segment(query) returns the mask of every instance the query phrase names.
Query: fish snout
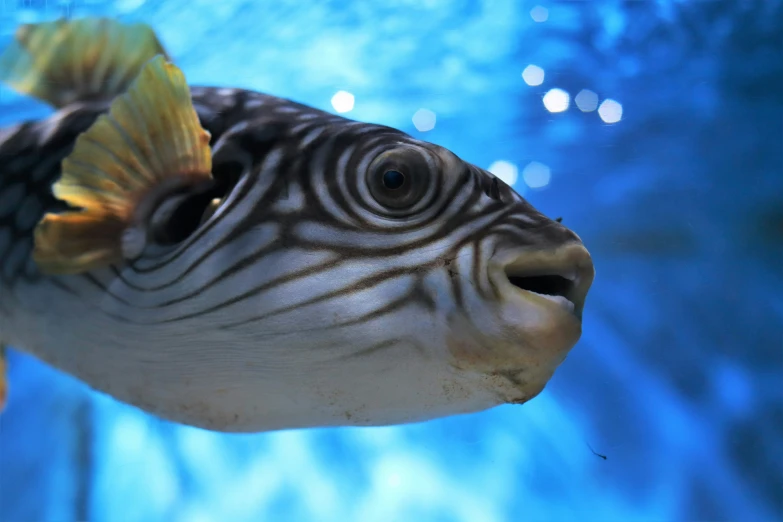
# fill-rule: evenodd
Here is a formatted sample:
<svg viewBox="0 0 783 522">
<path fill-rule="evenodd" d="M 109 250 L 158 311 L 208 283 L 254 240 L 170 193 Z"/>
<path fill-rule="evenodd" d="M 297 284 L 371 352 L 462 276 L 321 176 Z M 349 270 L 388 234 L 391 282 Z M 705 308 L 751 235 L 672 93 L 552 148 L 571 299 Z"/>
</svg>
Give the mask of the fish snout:
<svg viewBox="0 0 783 522">
<path fill-rule="evenodd" d="M 582 332 L 582 313 L 594 276 L 594 267 L 589 253 L 580 240 L 573 240 L 557 246 L 550 247 L 518 246 L 499 251 L 491 258 L 488 276 L 497 296 L 489 308 L 492 317 L 473 323 L 473 330 L 464 324 L 452 324 L 448 345 L 458 368 L 485 374 L 484 386 L 502 402 L 520 404 L 536 396 L 545 386 L 555 371 L 578 341 Z"/>
<path fill-rule="evenodd" d="M 526 299 L 540 302 L 547 301 L 572 313 L 576 318 L 581 319 L 586 298 L 593 281 L 595 272 L 592 260 L 588 251 L 580 241 L 573 241 L 559 247 L 548 249 L 524 249 L 517 251 L 509 251 L 499 259 L 495 269 L 495 280 L 502 292 L 520 296 Z"/>
</svg>

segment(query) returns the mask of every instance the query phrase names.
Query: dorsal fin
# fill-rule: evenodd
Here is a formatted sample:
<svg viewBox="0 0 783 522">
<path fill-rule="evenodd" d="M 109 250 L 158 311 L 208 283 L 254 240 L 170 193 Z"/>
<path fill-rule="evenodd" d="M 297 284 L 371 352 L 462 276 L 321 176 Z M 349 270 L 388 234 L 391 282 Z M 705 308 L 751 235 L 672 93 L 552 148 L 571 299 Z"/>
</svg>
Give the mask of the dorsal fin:
<svg viewBox="0 0 783 522">
<path fill-rule="evenodd" d="M 152 29 L 145 24 L 124 25 L 117 21 L 106 18 L 86 18 L 74 20 L 65 20 L 23 25 L 17 29 L 13 43 L 0 54 L 0 80 L 19 92 L 43 100 L 58 109 L 78 101 L 109 101 L 126 90 L 146 62 L 156 55 L 167 55 Z"/>
<path fill-rule="evenodd" d="M 144 250 L 148 223 L 163 198 L 188 188 L 208 185 L 212 182 L 211 167 L 210 134 L 202 128 L 192 102 L 189 88 L 181 71 L 157 55 L 145 65 L 130 88 L 112 102 L 109 113 L 101 115 L 89 129 L 77 137 L 73 151 L 62 161 L 62 178 L 53 185 L 53 195 L 77 209 L 57 214 L 47 213 L 36 227 L 33 258 L 44 273 L 78 273 L 136 257 Z"/>
</svg>

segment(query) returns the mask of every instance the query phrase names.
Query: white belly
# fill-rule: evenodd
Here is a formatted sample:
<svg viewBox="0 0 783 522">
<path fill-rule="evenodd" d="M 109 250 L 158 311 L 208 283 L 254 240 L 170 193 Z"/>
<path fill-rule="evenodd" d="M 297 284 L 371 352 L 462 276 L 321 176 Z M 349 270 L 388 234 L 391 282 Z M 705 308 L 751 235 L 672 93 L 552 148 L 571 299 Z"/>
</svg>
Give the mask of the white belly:
<svg viewBox="0 0 783 522">
<path fill-rule="evenodd" d="M 18 302 L 8 330 L 11 343 L 108 394 L 166 419 L 215 430 L 245 432 L 316 426 L 397 424 L 481 410 L 504 402 L 496 393 L 487 389 L 484 376 L 455 369 L 445 347 L 445 326 L 413 306 L 369 322 L 340 327 L 370 294 L 346 297 L 337 311 L 332 301 L 328 312 L 316 306 L 229 328 L 218 327 L 264 310 L 269 304 L 250 300 L 208 316 L 151 325 L 132 324 L 116 318 L 124 307 L 106 298 L 101 290 L 82 283 L 69 283 L 80 291 L 78 300 L 48 283 L 17 289 Z M 154 315 L 139 314 L 135 319 L 150 320 Z"/>
</svg>

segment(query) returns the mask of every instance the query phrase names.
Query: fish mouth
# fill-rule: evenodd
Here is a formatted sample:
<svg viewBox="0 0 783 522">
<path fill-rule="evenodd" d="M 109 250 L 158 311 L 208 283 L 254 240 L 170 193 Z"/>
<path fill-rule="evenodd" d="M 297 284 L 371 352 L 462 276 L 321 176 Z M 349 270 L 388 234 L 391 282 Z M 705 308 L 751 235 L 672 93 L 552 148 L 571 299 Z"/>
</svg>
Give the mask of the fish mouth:
<svg viewBox="0 0 783 522">
<path fill-rule="evenodd" d="M 582 243 L 565 245 L 551 250 L 535 250 L 527 249 L 504 254 L 495 266 L 493 279 L 504 293 L 520 296 L 527 301 L 532 301 L 549 308 L 564 310 L 576 319 L 581 320 L 586 297 L 594 278 L 594 267 L 589 253 Z"/>
</svg>

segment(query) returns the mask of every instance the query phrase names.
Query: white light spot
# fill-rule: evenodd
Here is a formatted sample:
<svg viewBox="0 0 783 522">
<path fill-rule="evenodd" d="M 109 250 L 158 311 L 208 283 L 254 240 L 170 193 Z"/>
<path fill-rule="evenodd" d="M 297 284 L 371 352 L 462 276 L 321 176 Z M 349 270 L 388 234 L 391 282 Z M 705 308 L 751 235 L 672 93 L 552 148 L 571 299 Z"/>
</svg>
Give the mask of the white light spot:
<svg viewBox="0 0 783 522">
<path fill-rule="evenodd" d="M 516 165 L 507 161 L 499 160 L 491 164 L 488 170 L 490 172 L 506 183 L 507 185 L 512 186 L 517 182 L 518 176 L 518 169 Z"/>
<path fill-rule="evenodd" d="M 551 173 L 550 169 L 548 166 L 536 161 L 532 161 L 523 170 L 522 175 L 525 182 L 530 188 L 541 188 L 546 186 L 550 183 Z"/>
<path fill-rule="evenodd" d="M 532 86 L 537 86 L 542 84 L 544 80 L 545 76 L 545 72 L 541 67 L 531 64 L 524 69 L 522 73 L 522 77 L 526 84 Z"/>
<path fill-rule="evenodd" d="M 123 448 L 123 455 L 126 456 L 135 453 L 140 453 L 144 451 L 145 446 L 148 442 L 147 437 L 148 434 L 144 422 L 137 417 L 132 415 L 123 415 L 118 417 L 113 424 L 111 441 L 115 447 Z"/>
<path fill-rule="evenodd" d="M 549 15 L 548 11 L 544 6 L 537 5 L 531 9 L 530 14 L 531 18 L 536 22 L 540 23 L 544 22 L 548 19 L 548 15 Z"/>
<path fill-rule="evenodd" d="M 570 95 L 565 91 L 559 88 L 555 88 L 550 90 L 544 95 L 543 100 L 544 105 L 547 110 L 554 113 L 562 112 L 568 109 L 570 102 Z"/>
<path fill-rule="evenodd" d="M 18 7 L 15 13 L 18 22 L 23 23 L 35 23 L 40 21 L 39 16 L 37 11 L 30 9 L 19 9 Z M 5 7 L 5 2 L 2 6 Z"/>
<path fill-rule="evenodd" d="M 122 12 L 130 12 L 137 9 L 143 5 L 147 0 L 118 0 L 115 4 L 115 10 Z M 67 5 L 68 5 L 68 2 L 60 2 Z"/>
<path fill-rule="evenodd" d="M 622 117 L 622 105 L 617 101 L 610 99 L 605 99 L 598 108 L 599 115 L 604 122 L 609 124 L 619 122 Z"/>
<path fill-rule="evenodd" d="M 598 95 L 594 92 L 587 89 L 583 89 L 578 93 L 574 99 L 577 106 L 581 111 L 586 112 L 590 112 L 596 110 L 598 103 Z"/>
<path fill-rule="evenodd" d="M 414 113 L 412 120 L 414 125 L 418 131 L 425 132 L 434 129 L 436 122 L 436 114 L 429 109 L 421 108 Z"/>
<path fill-rule="evenodd" d="M 388 476 L 387 483 L 389 487 L 395 488 L 399 486 L 401 482 L 401 480 L 399 474 L 395 473 L 390 473 Z"/>
<path fill-rule="evenodd" d="M 335 110 L 339 113 L 343 113 L 351 111 L 354 107 L 355 98 L 353 94 L 346 91 L 337 91 L 331 99 L 331 103 Z"/>
</svg>

